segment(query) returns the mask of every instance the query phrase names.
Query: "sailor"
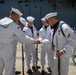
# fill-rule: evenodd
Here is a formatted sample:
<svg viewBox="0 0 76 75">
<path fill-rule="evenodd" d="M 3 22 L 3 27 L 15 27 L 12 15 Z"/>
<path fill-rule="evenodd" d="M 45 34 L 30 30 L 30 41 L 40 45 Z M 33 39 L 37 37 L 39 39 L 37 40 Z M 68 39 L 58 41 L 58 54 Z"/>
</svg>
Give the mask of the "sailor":
<svg viewBox="0 0 76 75">
<path fill-rule="evenodd" d="M 31 38 L 26 35 L 24 35 L 24 33 L 21 29 L 17 23 L 21 15 L 22 16 L 23 15 L 19 10 L 15 8 L 11 8 L 10 17 L 5 17 L 0 20 L 0 36 L 1 34 L 0 39 L 0 75 L 2 75 L 3 69 L 5 69 L 5 75 L 15 75 L 15 72 L 12 70 L 14 70 L 13 66 L 14 68 L 14 50 L 13 41 L 15 40 L 14 36 L 17 36 L 20 40 L 21 44 L 22 43 L 28 42 L 27 43 L 29 42 L 34 43 L 39 43 L 38 39 L 36 42 L 35 39 Z"/>
<path fill-rule="evenodd" d="M 58 20 L 57 16 L 57 12 L 52 12 L 48 14 L 44 17 L 48 20 L 48 22 L 52 27 L 53 32 L 52 39 L 52 48 L 53 46 L 52 50 L 53 49 L 55 54 L 54 57 L 54 67 L 52 75 L 58 75 L 56 74 L 60 73 L 60 75 L 68 75 L 69 61 L 70 57 L 72 53 L 72 48 L 76 46 L 76 39 L 74 35 L 74 31 L 72 30 L 68 24 L 63 21 Z M 58 58 L 60 58 L 60 65 L 58 65 Z M 61 71 L 58 71 L 59 70 Z"/>
<path fill-rule="evenodd" d="M 26 26 L 27 22 L 25 19 L 26 18 L 20 17 L 18 23 L 18 24 L 23 31 L 23 28 Z M 17 45 L 19 40 L 15 35 L 15 40 L 13 41 L 14 49 L 15 50 L 14 53 L 14 61 L 15 59 L 14 64 L 15 66 L 16 64 L 15 65 L 16 61 L 16 55 Z M 16 68 L 14 66 L 15 70 L 14 68 L 15 72 L 15 74 L 21 74 L 21 72 L 20 71 L 16 71 Z"/>
<path fill-rule="evenodd" d="M 35 44 L 27 43 L 25 43 L 25 50 L 24 48 L 25 52 L 26 58 L 27 72 L 28 74 L 32 74 L 32 71 L 30 67 L 31 60 L 30 57 L 30 53 L 32 55 L 33 61 L 32 59 L 33 64 L 32 68 L 34 72 L 35 71 L 36 65 L 36 51 Z M 31 38 L 36 39 L 37 37 L 37 30 L 34 24 L 33 23 L 35 19 L 34 17 L 30 16 L 29 16 L 26 18 L 27 22 L 27 26 L 23 28 L 23 30 L 25 33 L 27 35 Z"/>
<path fill-rule="evenodd" d="M 52 60 L 53 62 L 54 58 L 53 60 L 54 51 L 52 50 L 51 49 L 51 28 L 49 24 L 47 22 L 45 18 L 42 18 L 41 20 L 43 24 L 42 28 L 39 30 L 39 39 L 41 43 L 42 41 L 41 50 L 41 61 L 42 71 L 42 75 L 45 75 L 45 68 L 44 68 L 46 61 L 48 61 L 48 68 L 47 68 L 49 72 L 51 72 L 53 64 Z M 47 59 L 45 62 L 46 53 L 47 55 Z"/>
</svg>

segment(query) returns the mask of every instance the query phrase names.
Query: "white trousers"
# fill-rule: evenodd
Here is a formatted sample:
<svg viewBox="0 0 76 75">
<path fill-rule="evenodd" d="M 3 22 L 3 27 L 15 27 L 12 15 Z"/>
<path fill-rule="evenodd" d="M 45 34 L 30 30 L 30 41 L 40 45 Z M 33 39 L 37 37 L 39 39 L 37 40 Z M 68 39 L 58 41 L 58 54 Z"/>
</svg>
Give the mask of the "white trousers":
<svg viewBox="0 0 76 75">
<path fill-rule="evenodd" d="M 2 74 L 4 67 L 4 62 L 2 58 L 0 58 L 0 75 L 2 75 Z"/>
<path fill-rule="evenodd" d="M 42 70 L 44 70 L 44 68 L 46 61 L 49 61 L 48 62 L 48 67 L 52 69 L 53 68 L 53 64 L 54 58 L 53 59 L 54 55 L 54 50 L 53 52 L 49 46 L 43 46 L 45 45 L 41 46 L 42 50 L 41 48 L 41 60 Z M 47 53 L 47 59 L 48 60 L 46 60 L 45 59 Z"/>
<path fill-rule="evenodd" d="M 30 55 L 32 55 L 32 60 L 33 66 L 36 66 L 36 50 L 35 45 L 30 45 L 32 44 L 28 45 L 30 44 L 26 44 L 24 48 L 26 49 L 24 49 L 25 51 L 26 61 L 27 69 L 30 69 L 31 57 Z"/>
<path fill-rule="evenodd" d="M 0 74 L 2 74 L 4 68 L 5 70 L 5 75 L 15 75 L 14 68 L 13 69 L 14 65 L 14 56 L 13 52 L 14 54 L 13 49 L 13 45 L 11 44 L 0 44 Z"/>
<path fill-rule="evenodd" d="M 69 62 L 69 58 L 67 58 L 63 56 L 60 58 L 60 75 L 68 75 Z M 54 60 L 54 64 L 53 71 L 52 75 L 58 75 L 58 58 L 57 58 L 55 59 Z"/>
</svg>

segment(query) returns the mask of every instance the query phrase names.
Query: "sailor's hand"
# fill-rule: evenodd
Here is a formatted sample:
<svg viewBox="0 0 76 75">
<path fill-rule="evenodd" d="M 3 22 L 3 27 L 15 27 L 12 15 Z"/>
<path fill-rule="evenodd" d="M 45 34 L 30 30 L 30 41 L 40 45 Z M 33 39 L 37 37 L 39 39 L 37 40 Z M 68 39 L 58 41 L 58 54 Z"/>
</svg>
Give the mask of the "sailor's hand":
<svg viewBox="0 0 76 75">
<path fill-rule="evenodd" d="M 63 54 L 63 50 L 57 50 L 56 55 L 57 57 L 61 57 Z"/>
<path fill-rule="evenodd" d="M 36 39 L 35 42 L 35 44 L 40 44 L 40 40 L 38 39 Z"/>
</svg>

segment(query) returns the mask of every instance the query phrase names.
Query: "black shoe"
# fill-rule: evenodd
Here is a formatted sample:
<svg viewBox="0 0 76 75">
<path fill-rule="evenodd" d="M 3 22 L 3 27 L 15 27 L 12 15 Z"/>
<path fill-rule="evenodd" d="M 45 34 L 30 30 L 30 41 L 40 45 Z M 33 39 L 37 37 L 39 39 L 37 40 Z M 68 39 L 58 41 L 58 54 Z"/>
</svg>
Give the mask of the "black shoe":
<svg viewBox="0 0 76 75">
<path fill-rule="evenodd" d="M 51 73 L 52 72 L 50 68 L 46 68 L 49 70 L 47 71 Z"/>
<path fill-rule="evenodd" d="M 36 66 L 37 69 L 40 69 L 40 66 Z"/>
<path fill-rule="evenodd" d="M 32 66 L 32 70 L 35 71 L 36 71 L 36 67 L 34 66 Z"/>
<path fill-rule="evenodd" d="M 27 72 L 28 74 L 32 74 L 32 72 L 30 68 Z"/>
<path fill-rule="evenodd" d="M 45 75 L 45 71 L 43 69 L 41 75 Z"/>
<path fill-rule="evenodd" d="M 15 74 L 21 74 L 21 72 L 19 71 L 15 71 Z"/>
</svg>

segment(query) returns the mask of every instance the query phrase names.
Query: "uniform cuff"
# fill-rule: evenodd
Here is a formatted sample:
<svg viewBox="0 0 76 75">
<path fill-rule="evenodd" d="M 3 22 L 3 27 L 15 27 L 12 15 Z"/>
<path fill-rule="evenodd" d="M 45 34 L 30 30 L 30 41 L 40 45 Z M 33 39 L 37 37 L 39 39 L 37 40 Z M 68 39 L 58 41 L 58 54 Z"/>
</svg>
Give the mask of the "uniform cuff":
<svg viewBox="0 0 76 75">
<path fill-rule="evenodd" d="M 66 53 L 65 49 L 64 51 L 63 49 L 63 53 Z"/>
</svg>

